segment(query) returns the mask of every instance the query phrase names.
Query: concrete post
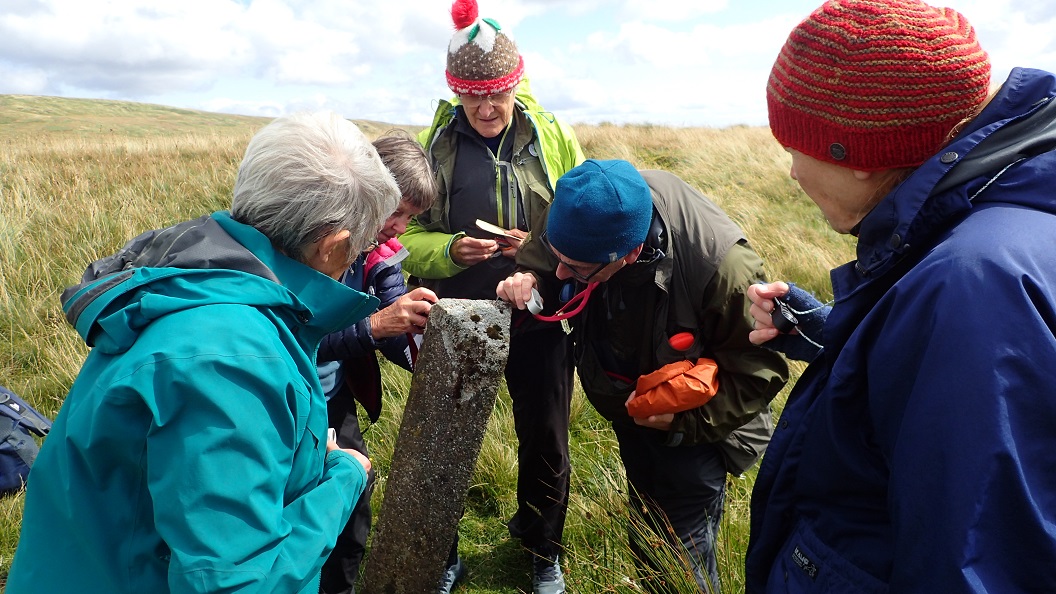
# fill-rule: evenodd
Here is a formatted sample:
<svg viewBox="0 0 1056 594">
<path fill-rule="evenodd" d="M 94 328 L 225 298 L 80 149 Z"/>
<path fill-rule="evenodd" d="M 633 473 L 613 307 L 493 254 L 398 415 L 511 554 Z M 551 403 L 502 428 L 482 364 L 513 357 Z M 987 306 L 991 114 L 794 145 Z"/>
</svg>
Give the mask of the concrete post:
<svg viewBox="0 0 1056 594">
<path fill-rule="evenodd" d="M 385 488 L 384 497 L 365 568 L 364 589 L 365 594 L 423 594 L 436 591 L 462 514 L 464 503 L 509 352 L 510 307 L 500 301 L 441 299 L 432 309 L 416 365 Z"/>
</svg>

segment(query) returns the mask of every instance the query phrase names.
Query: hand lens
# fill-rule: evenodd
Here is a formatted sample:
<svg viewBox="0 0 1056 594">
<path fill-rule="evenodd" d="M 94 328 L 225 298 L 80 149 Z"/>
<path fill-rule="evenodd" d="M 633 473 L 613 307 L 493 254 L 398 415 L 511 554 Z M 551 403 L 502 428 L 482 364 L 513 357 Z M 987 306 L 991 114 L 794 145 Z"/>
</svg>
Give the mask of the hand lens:
<svg viewBox="0 0 1056 594">
<path fill-rule="evenodd" d="M 775 306 L 771 313 L 771 320 L 773 325 L 780 333 L 787 334 L 796 328 L 798 321 L 787 304 L 777 299 L 774 299 Z"/>
</svg>

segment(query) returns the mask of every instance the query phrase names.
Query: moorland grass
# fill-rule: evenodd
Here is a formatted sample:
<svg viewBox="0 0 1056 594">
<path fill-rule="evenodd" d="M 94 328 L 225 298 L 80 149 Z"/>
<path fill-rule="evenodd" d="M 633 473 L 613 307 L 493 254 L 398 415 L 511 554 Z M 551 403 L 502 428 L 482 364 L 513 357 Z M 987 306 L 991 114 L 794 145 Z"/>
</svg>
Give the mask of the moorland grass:
<svg viewBox="0 0 1056 594">
<path fill-rule="evenodd" d="M 267 120 L 117 102 L 10 96 L 0 98 L 0 381 L 54 418 L 88 350 L 63 319 L 58 295 L 77 281 L 88 263 L 110 253 L 137 234 L 228 207 L 232 185 L 246 142 Z M 764 257 L 770 278 L 791 279 L 825 299 L 829 296 L 828 270 L 854 256 L 851 241 L 833 233 L 787 173 L 790 161 L 765 128 L 734 127 L 723 129 L 599 125 L 575 127 L 588 157 L 627 159 L 640 168 L 665 168 L 694 185 L 723 207 L 743 228 L 753 247 Z M 626 491 L 614 435 L 577 389 L 571 415 L 572 492 L 565 536 L 568 553 L 564 562 L 570 592 L 634 592 L 632 561 L 626 542 L 628 519 L 624 505 Z M 529 592 L 528 559 L 504 527 L 516 508 L 516 448 L 509 397 L 503 387 L 486 433 L 460 528 L 460 551 L 469 567 L 469 581 L 460 591 L 471 594 Z M 743 591 L 743 556 L 748 536 L 748 504 L 755 470 L 729 480 L 726 509 L 718 550 L 723 590 Z M 402 369 L 384 364 L 385 413 L 365 434 L 380 479 L 372 501 L 379 510 L 410 376 Z M 19 494 L 0 499 L 0 586 L 17 544 L 23 497 Z M 675 556 L 665 555 L 666 578 L 674 591 L 693 591 L 681 563 Z M 360 122 L 369 137 L 386 131 L 388 124 Z M 779 410 L 788 388 L 774 402 Z"/>
</svg>

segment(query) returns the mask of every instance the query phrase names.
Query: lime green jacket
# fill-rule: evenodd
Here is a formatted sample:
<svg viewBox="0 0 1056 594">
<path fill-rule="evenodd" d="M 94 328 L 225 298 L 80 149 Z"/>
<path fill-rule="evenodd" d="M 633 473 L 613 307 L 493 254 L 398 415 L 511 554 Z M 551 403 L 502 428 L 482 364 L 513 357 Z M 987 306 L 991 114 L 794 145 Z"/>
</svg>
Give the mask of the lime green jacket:
<svg viewBox="0 0 1056 594">
<path fill-rule="evenodd" d="M 317 594 L 319 570 L 367 483 L 363 466 L 343 451 L 326 452 L 327 413 L 315 366 L 316 345 L 327 332 L 345 327 L 375 310 L 377 301 L 276 252 L 264 235 L 221 212 L 136 238 L 118 253 L 91 265 L 83 283 L 62 295 L 66 317 L 92 348 L 30 473 L 21 536 L 6 587 L 7 594 L 78 592 L 90 594 L 239 593 Z"/>
<path fill-rule="evenodd" d="M 517 120 L 515 146 L 522 146 L 540 156 L 539 161 L 514 158 L 513 166 L 529 227 L 529 238 L 545 228 L 546 209 L 553 197 L 553 190 L 559 177 L 585 159 L 582 149 L 571 127 L 557 120 L 551 112 L 545 111 L 531 94 L 529 83 L 525 78 L 517 88 L 516 98 L 518 110 L 513 113 Z M 427 280 L 452 277 L 464 270 L 450 258 L 449 247 L 453 241 L 465 234 L 450 229 L 448 215 L 450 206 L 448 198 L 455 158 L 455 143 L 447 132 L 456 112 L 457 98 L 450 101 L 441 100 L 431 126 L 420 133 L 418 139 L 432 160 L 439 187 L 439 195 L 432 208 L 411 221 L 400 240 L 411 254 L 403 263 L 403 268 L 413 275 Z M 541 163 L 541 170 L 533 170 L 528 164 Z"/>
</svg>

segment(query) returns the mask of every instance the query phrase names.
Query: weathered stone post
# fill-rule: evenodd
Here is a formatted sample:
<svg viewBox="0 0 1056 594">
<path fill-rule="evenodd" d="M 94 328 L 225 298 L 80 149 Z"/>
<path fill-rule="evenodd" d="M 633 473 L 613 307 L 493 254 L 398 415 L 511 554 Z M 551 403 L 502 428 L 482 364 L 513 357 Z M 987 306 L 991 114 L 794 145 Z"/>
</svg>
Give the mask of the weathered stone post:
<svg viewBox="0 0 1056 594">
<path fill-rule="evenodd" d="M 384 497 L 365 568 L 364 587 L 365 594 L 423 594 L 436 591 L 463 509 L 464 503 L 509 352 L 510 307 L 498 301 L 441 299 L 432 309 L 416 365 L 385 488 Z"/>
</svg>

